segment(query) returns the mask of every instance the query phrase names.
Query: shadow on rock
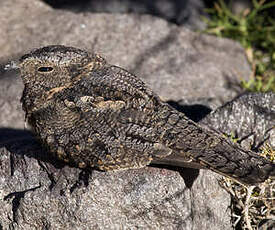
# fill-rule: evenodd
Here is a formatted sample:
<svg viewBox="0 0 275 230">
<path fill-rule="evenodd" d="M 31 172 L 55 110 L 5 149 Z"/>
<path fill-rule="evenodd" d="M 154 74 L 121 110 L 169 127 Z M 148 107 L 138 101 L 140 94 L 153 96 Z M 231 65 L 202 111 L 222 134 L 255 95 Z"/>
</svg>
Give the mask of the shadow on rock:
<svg viewBox="0 0 275 230">
<path fill-rule="evenodd" d="M 184 113 L 187 117 L 195 122 L 198 122 L 204 118 L 212 111 L 209 107 L 202 105 L 198 104 L 190 105 L 185 105 L 180 102 L 178 102 L 170 100 L 171 101 L 167 101 L 168 104 L 180 112 Z"/>
<path fill-rule="evenodd" d="M 170 1 L 154 0 L 156 1 L 138 0 L 104 0 L 100 1 L 84 0 L 75 1 L 71 0 L 44 0 L 44 2 L 48 4 L 52 7 L 58 9 L 63 9 L 70 10 L 76 12 L 97 12 L 120 13 L 131 13 L 148 14 L 163 18 L 173 23 L 180 25 L 185 24 L 196 25 L 203 28 L 204 25 L 200 18 L 195 16 L 206 15 L 204 11 L 204 5 L 203 1 L 174 0 Z"/>
<path fill-rule="evenodd" d="M 199 169 L 188 168 L 173 166 L 165 165 L 155 164 L 150 165 L 153 167 L 160 168 L 164 168 L 170 170 L 172 170 L 178 172 L 184 181 L 186 187 L 190 189 L 197 178 L 198 178 L 199 174 Z"/>
<path fill-rule="evenodd" d="M 0 128 L 0 148 L 6 147 L 5 148 L 10 152 L 14 154 L 10 155 L 15 158 L 21 158 L 25 155 L 31 158 L 34 158 L 40 161 L 46 162 L 47 163 L 51 163 L 54 167 L 59 169 L 64 167 L 65 163 L 62 162 L 57 160 L 50 154 L 44 149 L 42 147 L 40 143 L 38 142 L 30 131 L 26 130 L 7 128 Z M 11 159 L 13 161 L 17 159 Z"/>
<path fill-rule="evenodd" d="M 78 188 L 83 186 L 87 187 L 89 183 L 89 178 L 93 171 L 89 168 L 85 169 L 79 169 L 60 161 L 45 149 L 41 145 L 35 138 L 31 132 L 27 130 L 14 129 L 8 128 L 0 128 L 0 151 L 6 148 L 10 155 L 10 173 L 13 177 L 16 169 L 29 168 L 23 165 L 31 164 L 31 161 L 25 158 L 25 156 L 36 159 L 42 171 L 45 171 L 51 183 L 49 185 L 49 190 L 62 195 L 64 188 L 68 185 L 70 189 L 70 193 L 72 193 Z M 46 178 L 43 178 L 42 181 Z"/>
</svg>

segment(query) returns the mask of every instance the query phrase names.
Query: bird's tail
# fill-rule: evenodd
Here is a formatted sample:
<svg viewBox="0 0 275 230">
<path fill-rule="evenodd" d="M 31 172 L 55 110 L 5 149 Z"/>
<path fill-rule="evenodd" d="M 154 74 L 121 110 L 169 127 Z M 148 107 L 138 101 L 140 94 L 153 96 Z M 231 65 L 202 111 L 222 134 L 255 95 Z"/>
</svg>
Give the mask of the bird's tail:
<svg viewBox="0 0 275 230">
<path fill-rule="evenodd" d="M 242 149 L 239 145 L 232 143 L 224 137 L 211 130 L 206 129 L 199 126 L 195 123 L 184 117 L 183 116 L 184 122 L 178 122 L 176 136 L 174 143 L 169 147 L 174 150 L 172 154 L 162 159 L 154 159 L 153 163 L 163 163 L 172 165 L 196 168 L 207 168 L 218 173 L 232 178 L 242 183 L 250 185 L 260 183 L 271 177 L 275 177 L 275 164 L 253 152 Z M 172 130 L 166 135 L 171 135 L 176 133 Z"/>
</svg>

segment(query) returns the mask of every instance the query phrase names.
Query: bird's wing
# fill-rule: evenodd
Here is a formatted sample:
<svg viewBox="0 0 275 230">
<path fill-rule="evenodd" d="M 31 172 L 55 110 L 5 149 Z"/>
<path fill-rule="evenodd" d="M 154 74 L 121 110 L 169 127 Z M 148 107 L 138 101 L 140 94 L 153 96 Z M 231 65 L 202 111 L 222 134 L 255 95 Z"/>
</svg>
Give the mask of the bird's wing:
<svg viewBox="0 0 275 230">
<path fill-rule="evenodd" d="M 105 170 L 142 167 L 150 163 L 154 156 L 162 157 L 171 154 L 172 150 L 163 143 L 159 137 L 161 134 L 157 122 L 159 119 L 160 99 L 139 79 L 125 70 L 114 66 L 109 67 L 109 68 L 92 72 L 82 78 L 71 90 L 75 91 L 72 95 L 79 95 L 73 98 L 64 100 L 67 107 L 71 108 L 74 113 L 77 109 L 80 118 L 77 125 L 78 129 L 85 131 L 85 127 L 89 128 L 85 144 L 83 148 L 87 154 L 93 154 L 94 158 L 93 165 L 101 169 Z"/>
</svg>

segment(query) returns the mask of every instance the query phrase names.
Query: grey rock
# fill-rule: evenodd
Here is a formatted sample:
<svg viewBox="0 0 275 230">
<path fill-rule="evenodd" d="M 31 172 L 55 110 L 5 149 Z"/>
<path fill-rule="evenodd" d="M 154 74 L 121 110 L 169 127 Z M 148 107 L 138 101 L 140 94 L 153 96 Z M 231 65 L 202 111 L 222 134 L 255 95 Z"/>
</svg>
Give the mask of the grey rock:
<svg viewBox="0 0 275 230">
<path fill-rule="evenodd" d="M 258 148 L 262 146 L 264 142 L 268 143 L 271 147 L 275 148 L 275 94 L 271 92 L 267 93 L 250 93 L 242 95 L 231 101 L 219 108 L 214 111 L 199 123 L 206 125 L 211 124 L 211 127 L 229 136 L 232 135 L 237 138 L 243 147 L 249 149 L 259 150 Z"/>
<path fill-rule="evenodd" d="M 168 229 L 231 229 L 230 219 L 230 197 L 217 183 L 218 176 L 212 172 L 181 169 L 177 171 L 169 169 L 148 167 L 138 170 L 105 173 L 96 171 L 89 172 L 63 165 L 44 152 L 27 130 L 24 131 L 24 115 L 19 102 L 23 88 L 20 78 L 11 72 L 0 71 L 0 207 L 0 228 L 7 229 L 63 229 L 67 228 L 84 229 L 117 229 L 121 228 Z M 240 91 L 237 85 L 239 77 L 248 79 L 251 71 L 247 62 L 242 48 L 236 43 L 229 40 L 198 34 L 184 28 L 169 24 L 163 20 L 149 16 L 138 15 L 82 14 L 55 10 L 39 1 L 10 0 L 0 2 L 0 34 L 1 58 L 6 60 L 27 52 L 32 48 L 53 44 L 69 45 L 99 52 L 111 63 L 124 67 L 143 79 L 160 95 L 166 100 L 174 102 L 181 101 L 200 102 L 214 109 L 236 96 Z"/>
<path fill-rule="evenodd" d="M 0 118 L 0 127 L 8 127 L 19 128 L 24 129 L 24 114 L 22 110 L 22 107 L 20 103 L 20 99 L 22 94 L 23 86 L 24 88 L 23 83 L 19 78 L 14 76 L 14 73 L 10 72 L 5 72 L 0 75 L 0 105 L 1 109 Z"/>
<path fill-rule="evenodd" d="M 170 22 L 187 27 L 193 29 L 200 29 L 205 28 L 205 24 L 202 19 L 201 20 L 202 15 L 206 16 L 204 9 L 205 8 L 203 0 L 169 0 L 171 1 L 163 0 L 156 0 L 152 1 L 142 0 L 137 1 L 135 0 L 107 0 L 95 1 L 89 0 L 81 1 L 45 0 L 46 3 L 49 3 L 52 7 L 60 9 L 64 9 L 79 13 L 81 12 L 120 13 L 128 13 L 145 14 L 149 14 L 155 16 L 160 17 Z"/>
</svg>

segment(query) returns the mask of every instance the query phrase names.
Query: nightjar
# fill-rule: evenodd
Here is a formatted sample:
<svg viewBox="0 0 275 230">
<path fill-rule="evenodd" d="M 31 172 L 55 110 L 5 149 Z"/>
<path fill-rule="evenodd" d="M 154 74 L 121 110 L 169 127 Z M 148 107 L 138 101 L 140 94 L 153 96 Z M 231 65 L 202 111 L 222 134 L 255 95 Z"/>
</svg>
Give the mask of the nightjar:
<svg viewBox="0 0 275 230">
<path fill-rule="evenodd" d="M 140 79 L 122 68 L 109 64 L 100 56 L 76 48 L 57 45 L 37 49 L 23 56 L 18 63 L 24 85 L 22 104 L 28 121 L 37 137 L 46 149 L 60 159 L 81 168 L 88 167 L 94 167 L 101 170 L 117 170 L 143 167 L 151 163 L 161 163 L 198 168 L 207 168 L 224 175 L 228 176 L 246 184 L 253 184 L 262 182 L 270 176 L 275 176 L 275 165 L 251 151 L 244 150 L 217 133 L 200 126 L 164 102 Z"/>
</svg>

